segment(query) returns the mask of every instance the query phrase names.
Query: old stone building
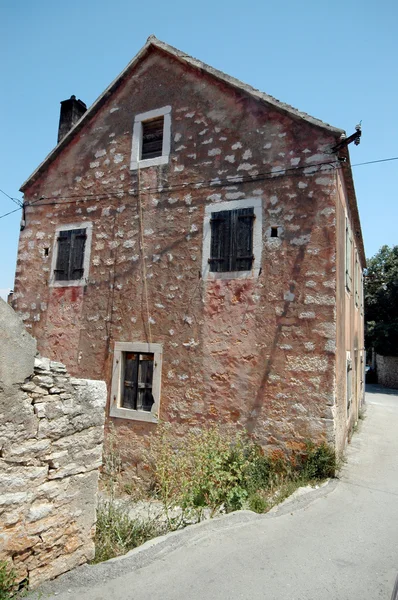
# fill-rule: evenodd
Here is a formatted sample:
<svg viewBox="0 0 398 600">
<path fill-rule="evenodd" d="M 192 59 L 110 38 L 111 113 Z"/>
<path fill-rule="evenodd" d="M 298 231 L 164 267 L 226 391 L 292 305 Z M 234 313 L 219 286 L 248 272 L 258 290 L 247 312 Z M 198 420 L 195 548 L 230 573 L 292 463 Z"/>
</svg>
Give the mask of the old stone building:
<svg viewBox="0 0 398 600">
<path fill-rule="evenodd" d="M 139 53 L 90 108 L 74 97 L 62 103 L 59 144 L 22 186 L 25 201 L 13 302 L 44 356 L 64 362 L 73 375 L 108 381 L 108 419 L 113 422 L 125 458 L 133 465 L 159 419 L 172 423 L 177 436 L 194 426 L 216 421 L 248 428 L 263 445 L 295 447 L 306 439 L 327 439 L 342 451 L 351 425 L 357 418 L 363 383 L 363 336 L 362 275 L 365 259 L 355 194 L 344 132 L 272 98 L 151 37 Z"/>
</svg>

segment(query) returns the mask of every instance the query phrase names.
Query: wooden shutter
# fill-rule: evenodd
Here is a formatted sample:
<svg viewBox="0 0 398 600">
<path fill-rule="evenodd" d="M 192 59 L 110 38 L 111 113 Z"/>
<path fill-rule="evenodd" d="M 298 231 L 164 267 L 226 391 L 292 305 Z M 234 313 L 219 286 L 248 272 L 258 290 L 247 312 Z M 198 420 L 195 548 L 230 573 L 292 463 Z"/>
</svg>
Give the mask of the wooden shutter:
<svg viewBox="0 0 398 600">
<path fill-rule="evenodd" d="M 351 230 L 348 219 L 346 219 L 346 286 L 349 291 L 353 290 L 352 289 L 352 239 Z"/>
<path fill-rule="evenodd" d="M 253 207 L 225 211 L 215 212 L 211 214 L 211 243 L 209 263 L 210 263 L 210 272 L 227 272 L 251 270 L 254 258 L 253 255 L 253 225 L 255 216 Z"/>
<path fill-rule="evenodd" d="M 142 144 L 141 159 L 147 159 L 162 156 L 163 146 L 163 135 L 164 117 L 162 117 L 142 123 Z"/>
<path fill-rule="evenodd" d="M 233 211 L 234 223 L 234 228 L 235 251 L 232 255 L 231 271 L 244 271 L 251 270 L 254 258 L 253 255 L 253 225 L 255 216 L 254 213 L 254 209 L 251 207 Z"/>
<path fill-rule="evenodd" d="M 219 211 L 211 214 L 211 243 L 209 263 L 210 265 L 210 272 L 226 272 L 230 270 L 230 255 L 231 211 Z"/>
<path fill-rule="evenodd" d="M 69 271 L 69 278 L 72 280 L 77 280 L 82 278 L 84 273 L 84 255 L 86 239 L 86 229 L 81 229 L 79 230 L 71 230 L 72 235 L 70 252 Z"/>
<path fill-rule="evenodd" d="M 121 407 L 136 410 L 150 411 L 154 402 L 152 391 L 153 378 L 154 358 L 154 354 L 142 354 L 127 352 L 124 355 L 124 367 L 123 386 L 121 402 Z"/>
<path fill-rule="evenodd" d="M 121 402 L 121 406 L 124 408 L 135 409 L 136 407 L 137 388 L 138 378 L 138 374 L 139 354 L 127 352 L 124 355 L 124 367 L 123 388 Z"/>
<path fill-rule="evenodd" d="M 140 354 L 138 377 L 137 409 L 138 410 L 150 411 L 154 403 L 154 399 L 152 393 L 153 372 L 154 360 L 153 354 Z"/>
<path fill-rule="evenodd" d="M 58 243 L 57 254 L 57 258 L 55 270 L 55 281 L 69 280 L 69 259 L 71 240 L 71 231 L 60 231 L 57 241 Z"/>
</svg>

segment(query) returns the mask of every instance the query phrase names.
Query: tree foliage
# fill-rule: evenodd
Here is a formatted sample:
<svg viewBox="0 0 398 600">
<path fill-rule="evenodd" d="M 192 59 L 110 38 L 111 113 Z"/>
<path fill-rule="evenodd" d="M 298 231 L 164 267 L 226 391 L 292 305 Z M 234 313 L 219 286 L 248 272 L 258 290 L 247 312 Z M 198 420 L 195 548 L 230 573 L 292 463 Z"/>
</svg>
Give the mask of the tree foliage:
<svg viewBox="0 0 398 600">
<path fill-rule="evenodd" d="M 366 332 L 366 345 L 368 349 L 373 346 L 378 354 L 385 355 L 398 356 L 398 246 L 389 247 L 385 245 L 371 258 L 367 262 L 367 270 L 365 280 L 365 310 Z"/>
</svg>

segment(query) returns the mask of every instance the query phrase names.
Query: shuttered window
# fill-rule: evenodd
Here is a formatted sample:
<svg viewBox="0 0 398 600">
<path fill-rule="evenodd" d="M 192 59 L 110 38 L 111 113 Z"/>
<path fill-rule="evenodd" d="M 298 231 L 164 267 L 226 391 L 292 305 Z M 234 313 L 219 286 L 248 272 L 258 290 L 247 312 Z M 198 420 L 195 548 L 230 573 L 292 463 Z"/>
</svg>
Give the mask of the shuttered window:
<svg viewBox="0 0 398 600">
<path fill-rule="evenodd" d="M 79 280 L 83 278 L 84 270 L 84 255 L 87 235 L 85 229 L 73 229 L 71 230 L 59 231 L 57 242 L 58 244 L 56 266 L 54 271 L 55 277 L 55 281 L 68 281 Z"/>
<path fill-rule="evenodd" d="M 346 219 L 346 234 L 345 238 L 346 246 L 346 251 L 345 255 L 346 263 L 345 267 L 346 283 L 346 287 L 348 291 L 352 290 L 353 277 L 352 276 L 352 237 L 351 228 L 348 219 Z"/>
<path fill-rule="evenodd" d="M 124 372 L 122 384 L 121 406 L 124 408 L 143 411 L 151 411 L 154 400 L 152 392 L 154 363 L 154 354 L 149 353 L 123 352 Z"/>
<path fill-rule="evenodd" d="M 346 392 L 347 410 L 350 408 L 352 400 L 352 362 L 350 358 L 347 358 L 346 363 Z"/>
<path fill-rule="evenodd" d="M 142 123 L 142 139 L 141 160 L 159 157 L 162 156 L 163 144 L 164 116 L 148 121 Z"/>
<path fill-rule="evenodd" d="M 211 243 L 209 263 L 210 265 L 210 272 L 223 272 L 246 271 L 251 270 L 254 261 L 253 250 L 253 225 L 255 217 L 253 207 L 215 212 L 211 213 Z"/>
</svg>

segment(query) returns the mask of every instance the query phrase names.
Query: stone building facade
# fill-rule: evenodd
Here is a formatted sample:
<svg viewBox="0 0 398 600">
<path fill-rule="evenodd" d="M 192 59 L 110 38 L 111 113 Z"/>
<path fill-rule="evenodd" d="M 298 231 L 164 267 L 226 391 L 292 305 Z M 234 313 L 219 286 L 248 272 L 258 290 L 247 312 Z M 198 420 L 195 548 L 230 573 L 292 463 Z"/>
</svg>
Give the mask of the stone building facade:
<svg viewBox="0 0 398 600">
<path fill-rule="evenodd" d="M 345 133 L 278 101 L 151 37 L 123 72 L 83 115 L 21 188 L 25 199 L 13 302 L 43 354 L 64 362 L 75 376 L 105 379 L 109 389 L 107 416 L 113 422 L 125 460 L 134 466 L 159 419 L 173 423 L 176 435 L 210 422 L 231 423 L 247 428 L 264 446 L 293 448 L 308 438 L 330 441 L 341 452 L 361 401 L 363 341 L 361 274 L 365 259 L 347 147 L 336 148 Z"/>
</svg>

